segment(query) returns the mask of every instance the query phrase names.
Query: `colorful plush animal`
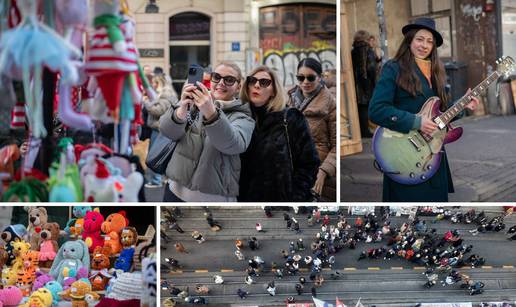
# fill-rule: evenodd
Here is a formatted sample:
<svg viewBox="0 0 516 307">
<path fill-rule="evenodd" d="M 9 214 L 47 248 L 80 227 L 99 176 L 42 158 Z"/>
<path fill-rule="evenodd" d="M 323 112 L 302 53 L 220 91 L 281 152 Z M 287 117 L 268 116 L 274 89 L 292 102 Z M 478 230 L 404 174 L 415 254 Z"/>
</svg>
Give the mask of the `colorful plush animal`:
<svg viewBox="0 0 516 307">
<path fill-rule="evenodd" d="M 90 265 L 90 257 L 87 245 L 81 240 L 74 241 L 67 241 L 62 245 L 57 254 L 49 273 L 52 276 L 62 285 L 66 278 L 75 277 L 79 269 L 84 268 L 89 269 Z"/>
<path fill-rule="evenodd" d="M 82 233 L 82 237 L 84 241 L 88 247 L 90 252 L 93 252 L 97 246 L 103 246 L 104 241 L 101 235 L 101 228 L 103 221 L 104 223 L 104 218 L 97 207 L 94 210 L 87 213 L 84 218 L 84 229 Z"/>
<path fill-rule="evenodd" d="M 136 228 L 129 226 L 128 226 L 121 230 L 121 237 L 120 239 L 123 249 L 133 247 L 136 245 L 138 238 L 138 234 Z"/>
<path fill-rule="evenodd" d="M 59 295 L 59 293 L 63 291 L 63 287 L 56 281 L 53 280 L 48 282 L 44 285 L 44 288 L 48 289 L 51 293 L 53 298 L 53 306 L 57 306 L 58 302 L 62 299 L 61 298 Z"/>
<path fill-rule="evenodd" d="M 7 286 L 14 286 L 16 283 L 17 274 L 9 267 L 5 266 L 2 270 L 2 285 Z"/>
<path fill-rule="evenodd" d="M 28 212 L 28 224 L 27 231 L 30 239 L 29 242 L 33 250 L 38 250 L 39 244 L 38 246 L 39 236 L 39 231 L 42 225 L 48 222 L 48 214 L 46 208 L 42 207 L 29 207 Z"/>
<path fill-rule="evenodd" d="M 42 229 L 39 235 L 39 239 L 38 243 L 40 253 L 39 256 L 40 266 L 47 268 L 51 267 L 52 263 L 56 256 L 58 249 L 59 249 L 57 240 L 58 242 L 60 232 L 60 228 L 59 224 L 54 222 L 55 223 L 46 223 L 42 225 Z"/>
<path fill-rule="evenodd" d="M 31 294 L 28 300 L 25 304 L 20 305 L 19 307 L 51 307 L 53 302 L 52 294 L 48 289 L 44 288 L 40 288 Z"/>
<path fill-rule="evenodd" d="M 9 286 L 2 289 L 0 291 L 0 306 L 6 307 L 13 306 L 18 306 L 21 301 L 22 301 L 23 297 L 22 291 L 16 287 L 14 286 Z"/>
<path fill-rule="evenodd" d="M 74 217 L 67 222 L 67 225 L 64 230 L 69 236 L 72 239 L 80 238 L 83 230 L 84 221 L 84 217 L 88 211 L 92 210 L 92 206 L 74 206 L 72 209 L 72 213 Z"/>
<path fill-rule="evenodd" d="M 28 250 L 23 257 L 23 269 L 17 272 L 17 280 L 16 285 L 22 292 L 24 296 L 28 296 L 33 288 L 33 284 L 36 278 L 36 271 L 39 270 L 38 264 L 39 264 L 39 251 Z"/>
<path fill-rule="evenodd" d="M 12 251 L 14 258 L 11 269 L 13 274 L 14 273 L 17 277 L 19 271 L 23 270 L 24 266 L 24 262 L 23 258 L 26 253 L 30 250 L 31 245 L 22 240 L 17 240 L 19 241 L 9 242 L 12 247 Z"/>
<path fill-rule="evenodd" d="M 36 290 L 45 286 L 45 284 L 49 282 L 54 280 L 54 278 L 50 275 L 46 273 L 40 272 L 42 271 L 37 271 L 36 274 L 36 278 L 33 284 L 33 286 L 32 291 L 36 291 Z"/>
<path fill-rule="evenodd" d="M 73 283 L 70 288 L 58 294 L 64 299 L 72 301 L 72 307 L 88 307 L 86 300 L 87 295 L 93 296 L 97 300 L 101 297 L 97 293 L 93 291 L 91 285 L 85 281 L 80 280 Z"/>
<path fill-rule="evenodd" d="M 120 232 L 130 223 L 126 217 L 126 211 L 121 211 L 119 212 L 110 214 L 102 224 L 101 229 L 105 236 L 104 246 L 110 246 L 112 254 L 116 254 L 121 251 L 122 247 L 120 240 Z"/>
<path fill-rule="evenodd" d="M 62 286 L 63 286 L 63 290 L 65 290 L 69 288 L 74 282 L 78 280 L 82 280 L 87 281 L 89 276 L 89 268 L 87 268 L 83 267 L 79 269 L 74 277 L 69 277 L 65 279 Z"/>
<path fill-rule="evenodd" d="M 95 173 L 86 175 L 83 180 L 84 186 L 84 197 L 85 201 L 90 202 L 118 202 L 118 196 L 115 184 L 115 180 L 108 168 L 105 162 L 99 159 L 96 159 L 92 162 L 91 158 L 87 163 L 88 163 L 83 169 L 87 167 L 91 168 L 93 162 L 95 166 Z"/>
<path fill-rule="evenodd" d="M 125 272 L 130 272 L 133 262 L 134 253 L 135 253 L 134 247 L 130 247 L 132 248 L 124 248 L 115 262 L 114 268 L 118 270 L 121 270 Z"/>
<path fill-rule="evenodd" d="M 9 257 L 7 261 L 7 265 L 11 265 L 15 257 L 12 252 L 12 246 L 10 243 L 17 240 L 21 240 L 27 238 L 27 230 L 24 225 L 20 224 L 12 225 L 5 228 L 0 236 L 5 245 L 5 249 L 8 253 Z"/>
<path fill-rule="evenodd" d="M 107 284 L 112 276 L 108 271 L 111 265 L 109 256 L 111 255 L 111 249 L 109 245 L 101 247 L 100 246 L 95 249 L 91 263 L 91 271 L 89 279 L 90 282 L 94 291 L 101 291 L 105 290 Z"/>
</svg>

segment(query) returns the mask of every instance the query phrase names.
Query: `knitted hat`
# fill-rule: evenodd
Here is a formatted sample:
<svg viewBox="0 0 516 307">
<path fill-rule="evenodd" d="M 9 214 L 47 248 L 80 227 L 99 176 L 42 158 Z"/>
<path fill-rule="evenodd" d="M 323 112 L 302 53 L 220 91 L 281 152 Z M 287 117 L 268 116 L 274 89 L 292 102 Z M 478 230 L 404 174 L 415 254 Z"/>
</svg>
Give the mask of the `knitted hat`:
<svg viewBox="0 0 516 307">
<path fill-rule="evenodd" d="M 113 154 L 113 153 L 112 149 L 105 145 L 100 143 L 91 143 L 87 145 L 86 146 L 78 144 L 74 146 L 75 153 L 76 157 L 76 161 L 78 162 L 80 158 L 82 152 L 88 149 L 95 148 L 96 148 L 102 151 L 106 154 Z"/>
<path fill-rule="evenodd" d="M 114 282 L 111 292 L 106 296 L 109 298 L 113 298 L 117 300 L 125 300 L 136 299 L 140 300 L 142 295 L 142 286 L 143 280 L 141 272 L 135 272 L 131 273 L 125 272 L 127 273 L 121 273 L 118 277 Z"/>
<path fill-rule="evenodd" d="M 15 224 L 17 225 L 12 225 L 10 226 L 15 234 L 19 237 L 22 238 L 26 236 L 28 232 L 25 226 L 21 224 Z"/>
</svg>

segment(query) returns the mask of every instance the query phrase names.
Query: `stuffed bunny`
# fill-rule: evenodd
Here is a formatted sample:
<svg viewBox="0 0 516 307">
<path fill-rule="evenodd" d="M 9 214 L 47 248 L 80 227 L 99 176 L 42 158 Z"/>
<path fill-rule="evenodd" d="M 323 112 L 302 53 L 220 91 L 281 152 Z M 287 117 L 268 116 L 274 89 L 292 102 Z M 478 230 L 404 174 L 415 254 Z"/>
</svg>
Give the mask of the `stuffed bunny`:
<svg viewBox="0 0 516 307">
<path fill-rule="evenodd" d="M 80 268 L 85 268 L 89 271 L 90 263 L 90 257 L 87 245 L 81 240 L 74 241 L 66 241 L 59 250 L 49 273 L 52 276 L 62 285 L 66 278 L 75 276 Z"/>
</svg>

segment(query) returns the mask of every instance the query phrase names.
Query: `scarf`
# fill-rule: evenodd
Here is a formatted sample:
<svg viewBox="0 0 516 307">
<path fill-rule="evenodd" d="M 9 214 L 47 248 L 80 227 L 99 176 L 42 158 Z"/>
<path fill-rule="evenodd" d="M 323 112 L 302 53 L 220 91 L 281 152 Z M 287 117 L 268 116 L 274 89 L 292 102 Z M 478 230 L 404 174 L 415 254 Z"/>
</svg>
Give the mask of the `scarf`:
<svg viewBox="0 0 516 307">
<path fill-rule="evenodd" d="M 302 91 L 299 86 L 297 87 L 295 91 L 292 95 L 292 99 L 294 104 L 294 107 L 302 112 L 303 112 L 312 100 L 319 94 L 322 89 L 324 85 L 325 84 L 321 81 L 314 91 L 307 96 L 309 97 L 305 97 L 302 92 Z"/>
<path fill-rule="evenodd" d="M 416 63 L 423 74 L 427 80 L 429 84 L 430 88 L 432 88 L 431 75 L 431 62 L 432 61 L 415 58 Z"/>
</svg>

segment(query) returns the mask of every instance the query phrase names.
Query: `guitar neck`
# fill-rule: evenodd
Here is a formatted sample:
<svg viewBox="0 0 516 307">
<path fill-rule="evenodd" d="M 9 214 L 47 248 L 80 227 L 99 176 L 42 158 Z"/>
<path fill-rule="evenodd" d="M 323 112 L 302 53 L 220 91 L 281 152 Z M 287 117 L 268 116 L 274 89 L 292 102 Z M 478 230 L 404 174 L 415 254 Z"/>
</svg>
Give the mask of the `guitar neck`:
<svg viewBox="0 0 516 307">
<path fill-rule="evenodd" d="M 500 76 L 499 71 L 495 71 L 483 81 L 478 85 L 467 95 L 461 98 L 452 106 L 445 112 L 439 116 L 439 117 L 443 123 L 447 124 L 454 118 L 462 111 L 463 111 L 466 105 L 471 101 L 473 97 L 478 97 L 487 90 L 490 84 L 496 81 Z"/>
</svg>

